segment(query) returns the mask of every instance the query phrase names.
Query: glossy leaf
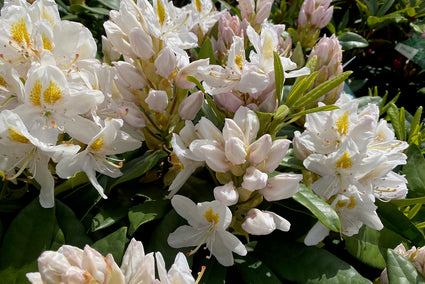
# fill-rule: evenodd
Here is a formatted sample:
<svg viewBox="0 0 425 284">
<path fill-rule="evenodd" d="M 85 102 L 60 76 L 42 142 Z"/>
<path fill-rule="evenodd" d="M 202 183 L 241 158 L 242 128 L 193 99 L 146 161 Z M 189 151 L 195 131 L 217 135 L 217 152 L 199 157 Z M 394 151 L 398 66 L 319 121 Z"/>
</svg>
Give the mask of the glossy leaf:
<svg viewBox="0 0 425 284">
<path fill-rule="evenodd" d="M 364 225 L 359 231 L 359 233 L 350 237 L 345 236 L 345 249 L 352 255 L 362 262 L 372 267 L 380 269 L 384 269 L 386 265 L 386 261 L 385 261 L 387 249 L 396 247 L 399 244 L 403 242 L 408 242 L 406 239 L 395 233 L 385 228 L 380 231 L 374 230 Z"/>
<path fill-rule="evenodd" d="M 209 59 L 209 63 L 212 64 L 216 64 L 216 61 L 214 56 L 214 52 L 211 41 L 209 37 L 206 37 L 198 53 L 198 59 Z"/>
<path fill-rule="evenodd" d="M 281 283 L 280 279 L 276 275 L 275 273 L 260 260 L 250 255 L 248 255 L 242 258 L 235 258 L 235 265 L 240 275 L 239 275 L 245 283 L 255 283 L 274 284 Z"/>
<path fill-rule="evenodd" d="M 300 184 L 300 188 L 298 192 L 292 198 L 307 208 L 312 213 L 328 228 L 333 231 L 338 232 L 340 231 L 340 222 L 339 217 L 333 208 L 304 184 Z"/>
<path fill-rule="evenodd" d="M 122 170 L 123 174 L 120 178 L 115 181 L 111 187 L 112 188 L 116 186 L 121 183 L 140 177 L 146 173 L 157 165 L 168 156 L 168 153 L 162 150 L 158 150 L 154 152 L 148 152 L 144 155 L 140 157 L 134 159 L 125 164 Z"/>
<path fill-rule="evenodd" d="M 122 227 L 116 231 L 97 241 L 91 246 L 93 248 L 99 252 L 104 256 L 110 253 L 112 254 L 116 263 L 120 265 L 123 256 L 126 243 L 127 239 L 126 240 L 127 227 Z"/>
<path fill-rule="evenodd" d="M 17 279 L 22 278 L 22 274 L 26 272 L 35 271 L 37 268 L 36 260 L 43 251 L 51 249 L 58 233 L 58 228 L 55 217 L 54 208 L 45 209 L 40 206 L 38 197 L 23 208 L 14 219 L 6 231 L 1 245 L 0 254 L 0 279 L 6 283 L 11 283 Z"/>
<path fill-rule="evenodd" d="M 132 226 L 135 231 L 143 224 L 163 217 L 169 207 L 170 203 L 169 200 L 154 200 L 152 201 L 148 201 L 130 208 L 128 212 L 128 217 Z"/>
<path fill-rule="evenodd" d="M 255 255 L 269 267 L 276 275 L 285 280 L 298 283 L 372 283 L 362 276 L 351 266 L 326 250 L 315 247 L 308 247 L 299 243 L 282 242 L 277 239 L 270 238 L 259 243 L 255 250 Z"/>
<path fill-rule="evenodd" d="M 409 146 L 406 152 L 407 157 L 407 162 L 402 171 L 408 181 L 407 185 L 409 190 L 408 197 L 421 197 L 425 196 L 425 159 L 420 150 L 418 146 L 413 144 Z"/>
<path fill-rule="evenodd" d="M 76 246 L 82 248 L 87 244 L 92 244 L 92 240 L 87 236 L 85 228 L 75 215 L 73 211 L 65 204 L 58 200 L 55 200 L 56 204 L 55 209 L 57 221 L 64 235 L 65 240 L 66 244 Z"/>
<path fill-rule="evenodd" d="M 275 80 L 276 88 L 276 93 L 278 104 L 279 105 L 280 105 L 282 97 L 283 86 L 285 78 L 284 76 L 284 72 L 279 54 L 277 52 L 273 51 L 274 63 Z"/>
<path fill-rule="evenodd" d="M 356 33 L 349 31 L 338 36 L 338 40 L 344 50 L 349 50 L 355 48 L 363 48 L 368 46 L 368 41 L 365 39 L 360 35 Z"/>
<path fill-rule="evenodd" d="M 387 229 L 391 230 L 408 239 L 416 246 L 421 246 L 425 245 L 425 240 L 423 234 L 416 227 L 403 213 L 398 210 L 396 206 L 390 203 L 377 200 L 375 203 L 378 207 L 377 212 L 383 224 Z"/>
<path fill-rule="evenodd" d="M 387 271 L 388 275 L 389 283 L 394 284 L 417 283 L 425 283 L 424 278 L 419 274 L 414 265 L 402 256 L 393 250 L 388 250 L 387 259 Z"/>
</svg>

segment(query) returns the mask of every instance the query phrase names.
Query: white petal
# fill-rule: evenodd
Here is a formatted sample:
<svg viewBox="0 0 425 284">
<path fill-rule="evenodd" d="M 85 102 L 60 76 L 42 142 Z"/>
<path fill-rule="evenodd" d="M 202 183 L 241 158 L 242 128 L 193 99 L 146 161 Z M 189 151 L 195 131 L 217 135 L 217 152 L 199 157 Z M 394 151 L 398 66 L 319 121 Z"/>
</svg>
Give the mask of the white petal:
<svg viewBox="0 0 425 284">
<path fill-rule="evenodd" d="M 317 222 L 310 230 L 304 240 L 304 244 L 308 246 L 311 246 L 316 245 L 321 241 L 329 234 L 330 230 L 326 227 L 320 222 Z"/>
</svg>

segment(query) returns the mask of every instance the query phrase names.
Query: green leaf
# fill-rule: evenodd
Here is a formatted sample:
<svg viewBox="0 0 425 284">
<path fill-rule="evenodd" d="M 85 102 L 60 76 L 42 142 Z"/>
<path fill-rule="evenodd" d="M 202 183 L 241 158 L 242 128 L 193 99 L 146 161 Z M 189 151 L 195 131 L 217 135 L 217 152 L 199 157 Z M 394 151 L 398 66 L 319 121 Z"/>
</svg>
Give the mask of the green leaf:
<svg viewBox="0 0 425 284">
<path fill-rule="evenodd" d="M 89 180 L 85 172 L 81 171 L 75 173 L 72 177 L 66 180 L 66 181 L 55 187 L 55 195 L 59 194 L 66 191 L 75 189 L 80 186 L 89 182 Z"/>
<path fill-rule="evenodd" d="M 425 240 L 423 234 L 417 228 L 403 213 L 398 210 L 396 206 L 392 204 L 387 202 L 383 202 L 377 199 L 375 203 L 378 207 L 377 212 L 383 224 L 386 228 L 395 232 L 409 240 L 416 246 L 421 246 L 425 245 Z"/>
<path fill-rule="evenodd" d="M 126 243 L 126 238 L 127 228 L 123 227 L 101 239 L 95 242 L 91 247 L 98 251 L 104 256 L 110 253 L 113 255 L 114 259 L 117 264 L 121 263 L 122 257 L 123 256 Z"/>
<path fill-rule="evenodd" d="M 137 205 L 131 208 L 128 212 L 128 217 L 132 226 L 135 231 L 143 224 L 163 217 L 168 209 L 170 204 L 169 200 L 154 200 L 152 201 L 146 201 L 145 203 Z"/>
<path fill-rule="evenodd" d="M 128 208 L 124 206 L 120 206 L 123 204 L 118 204 L 118 206 L 105 206 L 101 208 L 99 213 L 94 216 L 92 220 L 92 224 L 91 228 L 92 232 L 94 232 L 108 227 L 114 224 L 122 219 L 127 216 L 127 212 Z"/>
<path fill-rule="evenodd" d="M 269 268 L 260 260 L 250 255 L 248 255 L 241 258 L 235 258 L 236 267 L 239 272 L 239 278 L 240 276 L 245 283 L 255 283 L 274 284 L 281 283 L 281 282 L 274 272 Z"/>
<path fill-rule="evenodd" d="M 300 184 L 300 189 L 292 198 L 307 208 L 315 216 L 328 228 L 333 231 L 338 232 L 340 231 L 340 221 L 338 215 L 333 208 L 304 184 Z"/>
<path fill-rule="evenodd" d="M 387 15 L 380 17 L 373 16 L 369 16 L 367 19 L 367 23 L 369 27 L 372 27 L 384 22 L 385 21 L 389 21 L 397 23 L 404 22 L 408 20 L 400 14 L 390 14 L 392 15 Z"/>
<path fill-rule="evenodd" d="M 209 63 L 212 64 L 216 64 L 216 59 L 215 61 L 214 53 L 211 41 L 209 37 L 206 37 L 198 53 L 198 59 L 205 59 L 209 58 Z"/>
<path fill-rule="evenodd" d="M 162 150 L 158 150 L 153 152 L 149 151 L 142 156 L 134 159 L 125 164 L 122 169 L 123 175 L 112 184 L 111 188 L 112 188 L 124 182 L 140 177 L 146 173 L 157 165 L 168 156 L 168 153 Z"/>
<path fill-rule="evenodd" d="M 380 17 L 385 15 L 389 9 L 390 9 L 394 2 L 394 0 L 385 0 L 385 2 L 381 6 L 378 11 L 376 15 L 376 16 Z"/>
<path fill-rule="evenodd" d="M 328 92 L 340 85 L 343 82 L 354 72 L 351 71 L 346 71 L 324 82 L 310 91 L 305 95 L 294 103 L 294 107 L 296 108 L 300 108 L 308 106 L 312 104 L 318 99 L 324 95 Z"/>
<path fill-rule="evenodd" d="M 414 265 L 402 256 L 395 251 L 390 249 L 387 254 L 387 271 L 389 283 L 393 284 L 418 283 L 425 283 L 424 278 L 419 274 Z"/>
<path fill-rule="evenodd" d="M 423 109 L 422 105 L 421 107 L 420 105 L 417 109 L 411 122 L 410 128 L 409 135 L 408 143 L 410 144 L 415 143 L 413 144 L 419 145 L 420 141 L 419 142 L 418 135 L 420 130 L 422 126 L 420 122 Z"/>
<path fill-rule="evenodd" d="M 411 197 L 421 197 L 425 196 L 425 159 L 418 146 L 412 143 L 406 151 L 407 159 L 407 163 L 403 167 L 402 171 L 408 181 L 407 185 L 409 189 L 408 196 Z"/>
<path fill-rule="evenodd" d="M 5 233 L 0 251 L 0 275 L 8 275 L 5 271 L 9 271 L 14 274 L 7 276 L 15 281 L 20 278 L 19 274 L 37 270 L 36 260 L 43 251 L 51 249 L 57 235 L 58 228 L 55 217 L 54 208 L 41 208 L 38 197 L 23 208 L 13 220 Z M 3 283 L 12 283 L 12 281 L 7 281 Z M 3 282 L 5 278 L 1 278 Z"/>
<path fill-rule="evenodd" d="M 349 237 L 345 236 L 345 249 L 352 255 L 362 262 L 372 267 L 380 269 L 384 269 L 386 265 L 385 259 L 388 248 L 393 248 L 403 242 L 407 242 L 407 240 L 394 232 L 384 227 L 380 232 L 363 225 L 358 234 Z"/>
<path fill-rule="evenodd" d="M 262 261 L 279 277 L 286 280 L 297 283 L 333 283 L 337 284 L 342 283 L 372 283 L 362 276 L 351 266 L 326 250 L 315 247 L 308 247 L 299 243 L 282 242 L 278 239 L 271 237 L 259 243 L 255 249 L 254 254 Z"/>
<path fill-rule="evenodd" d="M 405 137 L 405 130 L 403 134 L 404 126 L 405 121 L 400 121 L 400 119 L 401 115 L 399 110 L 397 107 L 394 103 L 390 103 L 387 112 L 391 120 L 391 123 L 394 129 L 394 131 L 397 137 L 401 140 L 402 140 L 402 137 Z"/>
<path fill-rule="evenodd" d="M 109 10 L 104 8 L 98 7 L 91 7 L 84 5 L 77 4 L 73 4 L 71 5 L 70 6 L 70 11 L 76 14 L 88 14 L 88 12 L 92 13 L 96 15 L 109 16 Z"/>
<path fill-rule="evenodd" d="M 299 77 L 293 86 L 292 87 L 288 95 L 288 97 L 285 103 L 288 107 L 292 107 L 296 102 L 302 100 L 302 96 L 306 90 L 310 87 L 316 78 L 319 72 L 315 71 L 309 75 L 299 80 L 298 81 Z"/>
<path fill-rule="evenodd" d="M 284 72 L 280 57 L 278 53 L 274 51 L 273 50 L 274 62 L 275 81 L 276 89 L 276 95 L 278 103 L 278 107 L 281 103 L 282 97 L 282 92 L 285 78 L 284 76 Z"/>
<path fill-rule="evenodd" d="M 85 228 L 81 222 L 77 218 L 72 210 L 66 205 L 57 199 L 55 202 L 56 216 L 59 226 L 63 232 L 65 239 L 66 244 L 76 246 L 82 248 L 87 244 L 92 245 L 92 240 L 87 236 Z"/>
<path fill-rule="evenodd" d="M 120 1 L 118 0 L 96 0 L 100 3 L 104 5 L 110 9 L 113 10 L 119 10 L 120 8 Z"/>
<path fill-rule="evenodd" d="M 322 106 L 309 109 L 304 111 L 298 112 L 289 116 L 290 118 L 294 117 L 303 116 L 307 114 L 324 111 L 330 111 L 335 109 L 339 109 L 339 107 L 335 105 L 324 105 L 326 106 Z"/>
<path fill-rule="evenodd" d="M 169 267 L 173 264 L 175 257 L 179 251 L 185 252 L 189 252 L 191 248 L 176 249 L 169 246 L 167 241 L 169 234 L 173 232 L 175 229 L 181 225 L 187 224 L 187 222 L 177 214 L 175 210 L 170 210 L 165 216 L 159 223 L 154 230 L 151 235 L 149 244 L 147 246 L 147 251 L 160 251 L 164 258 L 167 267 Z M 192 258 L 188 258 L 188 262 L 191 262 Z"/>
<path fill-rule="evenodd" d="M 365 39 L 360 35 L 356 33 L 349 31 L 338 36 L 338 40 L 342 46 L 343 50 L 349 50 L 355 48 L 363 48 L 368 46 L 368 41 Z"/>
</svg>

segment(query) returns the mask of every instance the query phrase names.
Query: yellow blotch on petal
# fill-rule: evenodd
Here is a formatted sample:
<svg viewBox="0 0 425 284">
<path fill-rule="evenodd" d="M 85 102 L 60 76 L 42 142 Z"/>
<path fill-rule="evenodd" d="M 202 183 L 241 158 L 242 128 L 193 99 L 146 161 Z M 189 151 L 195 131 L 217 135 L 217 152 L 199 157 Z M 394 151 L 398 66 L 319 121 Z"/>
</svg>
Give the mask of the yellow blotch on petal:
<svg viewBox="0 0 425 284">
<path fill-rule="evenodd" d="M 166 17 L 166 12 L 165 8 L 163 4 L 160 0 L 157 0 L 156 10 L 158 18 L 159 18 L 159 22 L 162 26 L 163 25 Z"/>
<path fill-rule="evenodd" d="M 26 25 L 25 19 L 23 17 L 16 22 L 12 23 L 11 26 L 10 32 L 12 37 L 16 42 L 20 43 L 24 43 L 24 42 L 28 43 L 30 42 L 30 38 Z"/>
<path fill-rule="evenodd" d="M 30 101 L 36 106 L 40 106 L 41 104 L 41 90 L 42 86 L 40 80 L 36 80 L 31 91 L 30 96 Z"/>
<path fill-rule="evenodd" d="M 334 209 L 339 209 L 344 208 L 347 204 L 347 202 L 345 201 L 340 200 L 338 201 L 337 202 L 335 206 L 336 208 Z"/>
<path fill-rule="evenodd" d="M 52 43 L 46 35 L 42 34 L 42 36 L 43 48 L 47 50 L 52 51 L 53 47 Z"/>
<path fill-rule="evenodd" d="M 54 21 L 51 16 L 48 12 L 44 6 L 42 10 L 41 17 L 43 19 L 48 20 L 52 27 L 54 26 Z"/>
<path fill-rule="evenodd" d="M 12 126 L 9 125 L 8 128 L 8 136 L 9 140 L 13 142 L 17 142 L 27 144 L 31 143 L 30 142 L 24 135 Z"/>
<path fill-rule="evenodd" d="M 349 111 L 346 111 L 343 115 L 338 118 L 336 122 L 337 131 L 342 135 L 346 135 L 348 133 L 349 125 Z"/>
<path fill-rule="evenodd" d="M 51 80 L 49 85 L 43 93 L 43 98 L 45 103 L 49 104 L 53 104 L 62 97 L 62 91 L 56 83 L 52 81 Z"/>
<path fill-rule="evenodd" d="M 355 208 L 356 205 L 355 198 L 354 196 L 350 196 L 350 202 L 347 207 L 349 209 L 351 209 Z"/>
<path fill-rule="evenodd" d="M 202 4 L 200 0 L 195 0 L 195 6 L 198 12 L 200 13 L 202 10 Z"/>
<path fill-rule="evenodd" d="M 346 151 L 336 162 L 336 164 L 335 164 L 337 168 L 341 168 L 345 169 L 350 168 L 353 166 L 353 163 L 348 152 Z"/>
<path fill-rule="evenodd" d="M 237 66 L 241 69 L 242 69 L 243 65 L 242 66 L 243 61 L 241 56 L 237 55 L 235 55 L 235 62 Z"/>
<path fill-rule="evenodd" d="M 212 208 L 209 208 L 205 213 L 205 215 L 204 215 L 206 219 L 209 223 L 214 223 L 215 226 L 218 223 L 219 219 L 219 215 L 218 213 L 214 214 L 214 212 Z"/>
<path fill-rule="evenodd" d="M 2 86 L 7 87 L 8 85 L 4 79 L 4 78 L 0 76 L 0 86 Z"/>
<path fill-rule="evenodd" d="M 90 146 L 90 150 L 91 149 L 94 151 L 98 151 L 102 148 L 104 144 L 104 140 L 103 136 L 101 136 L 95 140 Z"/>
</svg>

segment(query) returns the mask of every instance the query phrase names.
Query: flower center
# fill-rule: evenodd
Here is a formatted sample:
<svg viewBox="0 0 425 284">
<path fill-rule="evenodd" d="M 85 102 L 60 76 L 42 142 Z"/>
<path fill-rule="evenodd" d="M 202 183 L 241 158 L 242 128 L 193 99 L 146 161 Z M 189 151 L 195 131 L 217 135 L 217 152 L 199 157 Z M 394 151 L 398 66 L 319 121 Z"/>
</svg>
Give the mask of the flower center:
<svg viewBox="0 0 425 284">
<path fill-rule="evenodd" d="M 205 215 L 204 215 L 206 219 L 209 223 L 213 223 L 215 227 L 219 220 L 219 215 L 218 213 L 214 214 L 214 212 L 212 208 L 209 208 L 205 213 Z"/>
<path fill-rule="evenodd" d="M 58 85 L 54 82 L 50 81 L 50 83 L 49 85 L 43 93 L 44 102 L 48 104 L 53 104 L 62 97 L 61 94 L 62 92 Z"/>
<path fill-rule="evenodd" d="M 90 145 L 90 149 L 91 149 L 96 152 L 100 150 L 103 147 L 104 141 L 103 135 L 98 138 Z"/>
<path fill-rule="evenodd" d="M 42 34 L 42 36 L 43 48 L 47 50 L 52 51 L 53 47 L 52 43 L 51 42 L 48 37 L 44 34 Z"/>
<path fill-rule="evenodd" d="M 349 125 L 349 111 L 346 111 L 343 115 L 338 118 L 336 122 L 337 131 L 342 135 L 346 135 L 348 133 Z"/>
<path fill-rule="evenodd" d="M 335 165 L 337 168 L 341 168 L 345 169 L 350 168 L 353 166 L 353 163 L 348 152 L 346 150 L 343 155 L 336 161 Z"/>
</svg>

